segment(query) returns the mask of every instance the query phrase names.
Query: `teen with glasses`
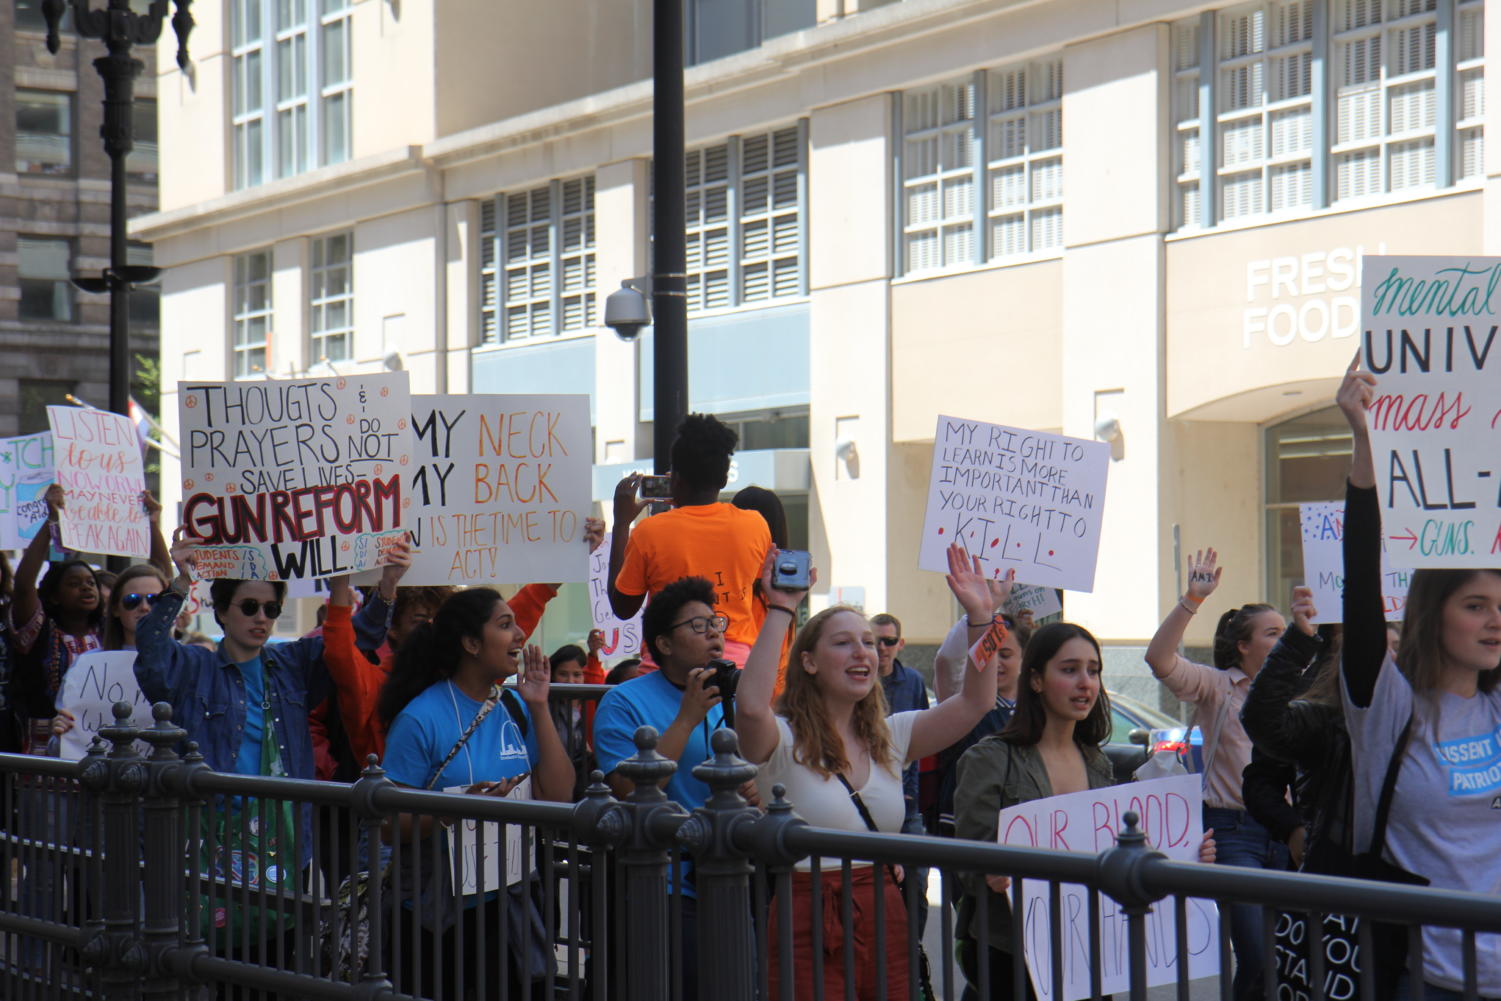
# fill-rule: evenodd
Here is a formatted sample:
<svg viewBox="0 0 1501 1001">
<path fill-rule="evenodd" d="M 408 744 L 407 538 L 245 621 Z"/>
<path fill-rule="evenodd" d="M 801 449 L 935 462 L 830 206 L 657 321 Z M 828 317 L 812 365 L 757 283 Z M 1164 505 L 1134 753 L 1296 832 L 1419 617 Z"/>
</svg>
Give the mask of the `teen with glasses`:
<svg viewBox="0 0 1501 1001">
<path fill-rule="evenodd" d="M 719 690 L 711 685 L 714 672 L 706 665 L 724 656 L 728 617 L 716 610 L 716 588 L 703 577 L 685 577 L 663 587 L 647 606 L 642 618 L 643 641 L 659 668 L 613 687 L 601 700 L 594 722 L 595 757 L 616 795 L 623 798 L 633 792 L 634 784 L 615 772 L 621 762 L 637 753 L 633 737 L 639 726 L 652 726 L 659 733 L 657 752 L 678 762 L 677 770 L 664 783 L 667 797 L 690 812 L 703 804 L 711 793 L 707 785 L 692 774 L 692 767 L 711 757 L 710 734 L 724 724 L 724 709 Z M 681 892 L 683 979 L 683 997 L 696 997 L 696 894 L 689 876 L 679 870 L 673 874 L 672 888 Z"/>
</svg>

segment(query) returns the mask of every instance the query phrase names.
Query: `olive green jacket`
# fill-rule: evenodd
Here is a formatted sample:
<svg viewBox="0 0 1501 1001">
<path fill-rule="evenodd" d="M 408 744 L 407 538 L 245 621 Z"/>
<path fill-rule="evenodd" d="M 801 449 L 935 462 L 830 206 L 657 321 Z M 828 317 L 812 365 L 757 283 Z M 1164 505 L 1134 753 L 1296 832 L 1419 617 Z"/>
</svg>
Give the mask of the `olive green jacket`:
<svg viewBox="0 0 1501 1001">
<path fill-rule="evenodd" d="M 1035 745 L 1012 745 L 996 735 L 990 735 L 965 752 L 957 764 L 957 782 L 954 805 L 956 837 L 992 843 L 997 841 L 998 814 L 1004 808 L 1054 795 L 1042 756 Z M 1010 906 L 1007 896 L 989 891 L 981 874 L 963 874 L 960 879 L 964 891 L 959 906 L 956 931 L 959 939 L 977 939 L 976 900 L 986 900 L 988 922 L 987 937 L 991 947 L 1004 952 L 1011 952 Z M 1108 757 L 1097 749 L 1086 756 L 1086 771 L 1090 790 L 1114 784 L 1113 767 Z"/>
</svg>

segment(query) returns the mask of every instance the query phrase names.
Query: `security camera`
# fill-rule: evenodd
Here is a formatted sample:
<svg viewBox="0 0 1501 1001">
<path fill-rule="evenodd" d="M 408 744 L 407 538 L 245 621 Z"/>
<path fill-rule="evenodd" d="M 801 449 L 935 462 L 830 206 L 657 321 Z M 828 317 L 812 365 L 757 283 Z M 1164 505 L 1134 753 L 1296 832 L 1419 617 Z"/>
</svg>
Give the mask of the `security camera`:
<svg viewBox="0 0 1501 1001">
<path fill-rule="evenodd" d="M 631 342 L 637 338 L 642 328 L 651 323 L 651 313 L 647 295 L 649 285 L 644 278 L 622 280 L 621 288 L 606 297 L 604 309 L 604 323 L 615 331 L 620 338 Z"/>
</svg>

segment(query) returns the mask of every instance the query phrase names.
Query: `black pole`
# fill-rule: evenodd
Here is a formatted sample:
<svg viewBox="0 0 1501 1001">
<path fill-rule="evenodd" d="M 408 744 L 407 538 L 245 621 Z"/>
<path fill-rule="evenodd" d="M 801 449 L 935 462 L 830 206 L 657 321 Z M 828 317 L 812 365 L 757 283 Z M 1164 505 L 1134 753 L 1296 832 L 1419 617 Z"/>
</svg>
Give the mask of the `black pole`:
<svg viewBox="0 0 1501 1001">
<path fill-rule="evenodd" d="M 129 307 L 130 283 L 127 278 L 127 211 L 126 160 L 133 147 L 133 114 L 134 82 L 144 65 L 130 55 L 132 44 L 128 18 L 118 18 L 115 7 L 127 8 L 127 0 L 111 0 L 110 22 L 122 21 L 118 28 L 113 24 L 104 39 L 109 53 L 93 62 L 104 84 L 104 120 L 101 130 L 105 149 L 111 160 L 110 266 L 105 274 L 110 300 L 109 377 L 109 411 L 128 416 L 131 361 L 129 338 Z"/>
<path fill-rule="evenodd" d="M 669 472 L 671 444 L 687 411 L 688 370 L 687 357 L 685 167 L 682 0 L 654 0 L 654 164 L 652 305 L 654 337 L 654 472 L 660 476 Z"/>
</svg>

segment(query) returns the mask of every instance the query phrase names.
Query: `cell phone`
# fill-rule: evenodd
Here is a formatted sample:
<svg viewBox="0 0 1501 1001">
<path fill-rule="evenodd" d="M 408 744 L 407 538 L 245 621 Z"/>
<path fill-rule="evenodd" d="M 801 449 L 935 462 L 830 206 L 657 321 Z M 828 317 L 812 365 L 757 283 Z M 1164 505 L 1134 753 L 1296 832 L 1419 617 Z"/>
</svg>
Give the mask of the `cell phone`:
<svg viewBox="0 0 1501 1001">
<path fill-rule="evenodd" d="M 668 500 L 672 499 L 671 478 L 667 476 L 648 475 L 642 477 L 639 483 L 639 496 L 643 499 Z"/>
<path fill-rule="evenodd" d="M 808 551 L 783 550 L 778 552 L 774 562 L 771 583 L 772 588 L 785 591 L 807 590 L 810 586 L 811 556 Z"/>
</svg>

